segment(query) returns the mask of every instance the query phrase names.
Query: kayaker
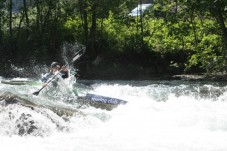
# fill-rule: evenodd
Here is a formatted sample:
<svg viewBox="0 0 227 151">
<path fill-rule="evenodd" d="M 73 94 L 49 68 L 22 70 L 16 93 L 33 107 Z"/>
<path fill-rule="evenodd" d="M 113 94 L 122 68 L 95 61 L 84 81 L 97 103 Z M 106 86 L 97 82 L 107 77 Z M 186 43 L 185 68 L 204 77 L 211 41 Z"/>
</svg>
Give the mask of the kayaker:
<svg viewBox="0 0 227 151">
<path fill-rule="evenodd" d="M 42 77 L 41 81 L 45 83 L 49 81 L 48 80 L 52 78 L 52 77 L 60 72 L 60 76 L 64 79 L 69 77 L 69 72 L 67 67 L 63 65 L 61 68 L 60 65 L 58 62 L 52 62 L 52 64 L 51 64 L 49 73 L 47 73 L 44 75 Z"/>
</svg>

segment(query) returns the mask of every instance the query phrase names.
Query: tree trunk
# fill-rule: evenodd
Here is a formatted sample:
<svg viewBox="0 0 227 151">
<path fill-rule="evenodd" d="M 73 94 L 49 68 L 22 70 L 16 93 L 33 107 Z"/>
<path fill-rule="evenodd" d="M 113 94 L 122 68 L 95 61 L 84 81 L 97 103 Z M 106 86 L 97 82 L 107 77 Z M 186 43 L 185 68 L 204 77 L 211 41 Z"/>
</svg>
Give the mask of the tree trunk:
<svg viewBox="0 0 227 151">
<path fill-rule="evenodd" d="M 176 23 L 177 21 L 178 16 L 177 18 L 178 10 L 178 0 L 175 0 L 175 19 L 174 17 L 175 21 Z"/>
<path fill-rule="evenodd" d="M 194 36 L 194 46 L 196 50 L 198 46 L 198 39 L 196 27 L 196 22 L 195 21 L 193 12 L 191 12 L 190 15 L 190 21 L 192 25 Z"/>
<path fill-rule="evenodd" d="M 39 0 L 36 0 L 36 7 L 37 11 L 36 18 L 36 27 L 39 33 L 40 31 L 40 23 L 41 13 Z"/>
<path fill-rule="evenodd" d="M 224 49 L 223 52 L 224 65 L 226 65 L 227 55 L 227 27 L 226 29 L 224 18 L 220 9 L 220 7 L 216 6 L 214 8 L 214 14 L 217 21 L 221 29 L 223 38 Z"/>
<path fill-rule="evenodd" d="M 84 23 L 83 27 L 84 29 L 85 45 L 87 48 L 88 45 L 88 17 L 87 19 L 88 15 L 87 11 L 84 11 L 83 15 Z"/>
<path fill-rule="evenodd" d="M 92 6 L 92 20 L 90 32 L 90 38 L 91 40 L 90 44 L 91 48 L 90 46 L 91 51 L 91 54 L 95 54 L 95 48 L 96 34 L 96 4 L 95 2 Z"/>
<path fill-rule="evenodd" d="M 9 37 L 10 41 L 10 46 L 12 43 L 12 35 L 13 37 L 12 30 L 12 7 L 13 5 L 12 0 L 10 0 L 9 3 L 9 29 L 10 39 Z"/>
<path fill-rule="evenodd" d="M 82 22 L 82 24 L 84 32 L 84 43 L 86 47 L 87 49 L 88 47 L 88 15 L 87 8 L 87 4 L 85 1 L 84 4 L 82 0 L 80 0 L 79 3 L 80 14 Z"/>
<path fill-rule="evenodd" d="M 43 5 L 41 0 L 36 0 L 36 7 L 37 11 L 36 20 L 36 24 L 37 28 L 36 26 L 37 32 L 37 39 L 36 39 L 38 46 L 36 47 L 40 47 L 43 52 L 43 29 L 42 31 L 43 27 L 43 14 L 42 10 L 43 11 L 42 9 Z"/>
<path fill-rule="evenodd" d="M 139 7 L 140 13 L 140 23 L 141 33 L 141 37 L 140 41 L 141 43 L 141 48 L 143 48 L 143 39 L 144 35 L 143 26 L 143 18 L 142 5 L 142 0 L 139 1 L 140 5 L 140 9 Z"/>
<path fill-rule="evenodd" d="M 27 4 L 26 0 L 23 0 L 24 10 L 24 12 L 26 20 L 26 26 L 29 27 L 29 21 L 27 9 Z"/>
<path fill-rule="evenodd" d="M 2 20 L 0 16 L 0 46 L 2 43 L 2 38 L 3 40 L 2 35 L 2 24 L 1 20 Z M 1 49 L 1 48 L 0 47 L 0 49 Z"/>
<path fill-rule="evenodd" d="M 11 56 L 9 57 L 15 59 L 13 56 L 13 55 L 15 51 L 16 50 L 12 47 L 14 46 L 13 41 L 13 30 L 12 32 L 13 28 L 12 30 L 13 26 L 12 28 L 13 24 L 13 18 L 12 13 L 13 9 L 12 11 L 13 4 L 12 0 L 9 0 L 9 48 L 8 46 L 9 50 L 9 51 L 8 55 Z"/>
<path fill-rule="evenodd" d="M 20 34 L 21 26 L 24 19 L 25 14 L 24 13 L 23 11 L 22 14 L 19 24 L 17 32 L 16 41 L 18 41 Z"/>
</svg>

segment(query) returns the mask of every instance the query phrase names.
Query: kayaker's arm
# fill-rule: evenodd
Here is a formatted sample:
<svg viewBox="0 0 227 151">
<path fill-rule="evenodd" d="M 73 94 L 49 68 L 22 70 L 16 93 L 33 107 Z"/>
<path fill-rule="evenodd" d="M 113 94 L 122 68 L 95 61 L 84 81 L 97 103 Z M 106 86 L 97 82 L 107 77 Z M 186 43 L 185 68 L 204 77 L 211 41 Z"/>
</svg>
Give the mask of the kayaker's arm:
<svg viewBox="0 0 227 151">
<path fill-rule="evenodd" d="M 45 83 L 54 75 L 50 73 L 47 73 L 43 76 L 42 77 L 41 81 L 44 83 Z"/>
</svg>

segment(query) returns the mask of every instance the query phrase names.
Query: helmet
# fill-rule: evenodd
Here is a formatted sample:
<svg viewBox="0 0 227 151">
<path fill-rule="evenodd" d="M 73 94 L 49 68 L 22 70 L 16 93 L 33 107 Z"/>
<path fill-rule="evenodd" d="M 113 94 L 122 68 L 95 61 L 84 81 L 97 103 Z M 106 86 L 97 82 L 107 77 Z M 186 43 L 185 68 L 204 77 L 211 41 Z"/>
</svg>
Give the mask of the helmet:
<svg viewBox="0 0 227 151">
<path fill-rule="evenodd" d="M 57 67 L 61 68 L 60 67 L 60 64 L 57 62 L 52 62 L 50 67 L 52 68 Z"/>
</svg>

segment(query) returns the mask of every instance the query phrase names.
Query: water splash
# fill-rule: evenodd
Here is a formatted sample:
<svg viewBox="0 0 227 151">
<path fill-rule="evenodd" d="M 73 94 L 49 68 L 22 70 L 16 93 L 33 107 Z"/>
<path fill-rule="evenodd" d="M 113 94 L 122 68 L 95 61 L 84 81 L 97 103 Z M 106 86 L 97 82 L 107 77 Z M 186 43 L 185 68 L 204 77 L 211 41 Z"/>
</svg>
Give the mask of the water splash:
<svg viewBox="0 0 227 151">
<path fill-rule="evenodd" d="M 84 50 L 86 49 L 85 46 L 76 42 L 74 43 L 64 43 L 62 47 L 62 56 L 64 60 L 66 63 L 70 61 L 71 58 L 72 60 L 72 58 L 76 53 L 77 52 L 80 50 L 86 51 Z"/>
<path fill-rule="evenodd" d="M 19 150 L 54 150 L 58 151 L 67 150 L 101 150 L 128 150 L 132 151 L 145 150 L 156 150 L 160 151 L 173 150 L 179 151 L 183 150 L 190 151 L 206 150 L 211 151 L 215 150 L 222 151 L 227 149 L 226 141 L 227 131 L 227 100 L 227 87 L 224 83 L 219 84 L 215 83 L 185 83 L 181 81 L 174 82 L 172 81 L 162 81 L 138 82 L 117 81 L 109 82 L 98 81 L 91 85 L 92 89 L 91 92 L 102 95 L 123 99 L 128 101 L 127 105 L 121 106 L 111 111 L 102 110 L 91 107 L 79 109 L 86 116 L 69 116 L 67 121 L 48 110 L 44 109 L 34 111 L 30 109 L 21 107 L 1 107 L 0 114 L 0 124 L 7 128 L 0 130 L 0 140 L 2 143 L 1 147 L 10 150 L 15 150 L 16 147 Z M 32 118 L 28 117 L 29 120 L 34 120 L 34 124 L 39 126 L 43 125 L 43 127 L 38 128 L 43 136 L 29 135 L 21 137 L 17 137 L 16 132 L 20 130 L 15 128 L 16 119 L 19 119 L 24 112 L 25 115 L 30 114 Z M 53 105 L 56 104 L 69 107 L 74 108 L 76 104 L 64 102 L 54 102 Z M 10 121 L 8 112 L 12 112 L 15 117 L 15 121 Z M 40 100 L 44 98 L 34 97 L 31 99 L 37 99 L 40 103 L 52 100 Z M 65 130 L 59 130 L 56 122 L 65 128 Z M 14 87 L 16 91 L 22 87 Z M 13 141 L 15 145 L 9 145 Z M 3 85 L 4 89 L 8 86 Z M 28 88 L 33 89 L 29 85 Z M 53 120 L 49 119 L 50 116 Z"/>
</svg>

